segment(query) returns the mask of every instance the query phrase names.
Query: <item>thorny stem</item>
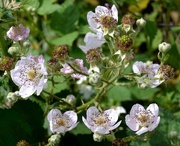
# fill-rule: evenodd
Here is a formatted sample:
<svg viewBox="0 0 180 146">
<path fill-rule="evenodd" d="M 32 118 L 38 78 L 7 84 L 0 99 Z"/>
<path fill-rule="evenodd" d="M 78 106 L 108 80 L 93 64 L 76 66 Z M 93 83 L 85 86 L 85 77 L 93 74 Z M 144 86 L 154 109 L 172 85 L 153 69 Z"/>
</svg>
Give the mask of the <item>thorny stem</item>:
<svg viewBox="0 0 180 146">
<path fill-rule="evenodd" d="M 4 39 L 4 36 L 2 28 L 0 26 L 0 48 L 3 56 L 6 56 L 7 54 L 6 49 L 7 51 L 7 47 Z"/>
</svg>

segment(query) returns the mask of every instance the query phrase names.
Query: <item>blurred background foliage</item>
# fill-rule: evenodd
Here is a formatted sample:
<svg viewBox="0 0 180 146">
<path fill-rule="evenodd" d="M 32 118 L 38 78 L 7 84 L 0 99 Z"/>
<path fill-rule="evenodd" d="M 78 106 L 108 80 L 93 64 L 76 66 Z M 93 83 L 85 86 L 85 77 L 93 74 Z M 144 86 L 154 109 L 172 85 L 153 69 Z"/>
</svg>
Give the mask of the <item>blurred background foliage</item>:
<svg viewBox="0 0 180 146">
<path fill-rule="evenodd" d="M 143 138 L 128 144 L 134 146 L 178 146 L 180 142 L 180 73 L 180 5 L 179 0 L 22 0 L 23 3 L 22 8 L 14 13 L 15 20 L 27 27 L 29 27 L 31 31 L 29 39 L 32 44 L 28 53 L 36 55 L 42 54 L 47 62 L 52 56 L 52 51 L 55 46 L 60 45 L 68 45 L 71 57 L 85 59 L 84 53 L 79 49 L 78 45 L 83 44 L 83 40 L 86 33 L 90 31 L 87 21 L 87 12 L 93 11 L 97 5 L 105 5 L 107 2 L 110 6 L 115 4 L 119 12 L 119 25 L 123 15 L 129 13 L 133 14 L 136 19 L 143 17 L 147 22 L 145 28 L 140 32 L 135 41 L 133 48 L 136 55 L 134 61 L 138 60 L 145 61 L 150 60 L 155 63 L 159 63 L 157 58 L 158 48 L 158 44 L 164 41 L 170 43 L 172 47 L 169 52 L 170 56 L 167 62 L 175 69 L 175 77 L 157 88 L 151 89 L 140 89 L 136 87 L 114 87 L 103 97 L 101 104 L 103 108 L 122 105 L 128 112 L 133 104 L 138 103 L 147 106 L 151 103 L 155 102 L 159 105 L 161 120 L 159 126 L 152 134 L 150 139 Z M 46 114 L 50 107 L 44 102 L 47 95 L 42 95 L 43 98 L 32 96 L 27 101 L 20 100 L 10 109 L 0 109 L 0 145 L 5 146 L 14 146 L 19 140 L 26 140 L 31 146 L 46 145 L 48 137 Z M 99 143 L 93 141 L 91 132 L 80 122 L 77 127 L 62 138 L 60 145 L 63 146 L 87 146 L 96 145 L 100 146 L 107 145 L 113 145 L 107 141 Z M 69 94 L 74 94 L 78 99 L 80 103 L 84 96 L 78 92 L 75 82 L 72 80 L 68 83 L 57 84 L 55 87 L 50 82 L 47 90 L 52 92 L 58 96 L 64 98 Z M 0 77 L 0 99 L 3 99 L 11 89 L 8 85 L 13 83 L 7 79 Z M 119 116 L 123 121 L 121 126 L 116 133 L 116 138 L 122 138 L 130 134 L 135 134 L 127 128 L 124 122 L 124 115 Z M 4 27 L 10 27 L 12 23 L 0 23 Z M 172 137 L 172 131 L 176 131 L 177 135 Z M 85 112 L 79 114 L 79 121 Z M 54 79 L 60 82 L 62 79 Z"/>
</svg>

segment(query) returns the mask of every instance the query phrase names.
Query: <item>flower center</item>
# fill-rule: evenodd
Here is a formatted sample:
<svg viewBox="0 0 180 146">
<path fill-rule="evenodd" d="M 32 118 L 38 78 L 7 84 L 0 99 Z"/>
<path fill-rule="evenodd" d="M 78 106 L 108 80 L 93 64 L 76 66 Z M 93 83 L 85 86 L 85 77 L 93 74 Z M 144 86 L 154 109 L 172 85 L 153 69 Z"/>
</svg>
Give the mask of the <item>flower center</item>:
<svg viewBox="0 0 180 146">
<path fill-rule="evenodd" d="M 35 78 L 36 74 L 36 71 L 35 70 L 31 70 L 27 73 L 28 79 L 30 79 L 31 80 Z"/>
<path fill-rule="evenodd" d="M 55 122 L 57 122 L 58 126 L 65 126 L 66 124 L 65 120 L 63 119 L 59 119 Z"/>
<path fill-rule="evenodd" d="M 154 116 L 150 110 L 142 110 L 144 111 L 140 111 L 140 112 L 136 114 L 135 119 L 139 124 L 139 125 L 143 127 L 147 127 L 154 122 Z"/>
<path fill-rule="evenodd" d="M 106 119 L 103 117 L 98 117 L 95 122 L 95 123 L 100 125 L 106 123 Z"/>
</svg>

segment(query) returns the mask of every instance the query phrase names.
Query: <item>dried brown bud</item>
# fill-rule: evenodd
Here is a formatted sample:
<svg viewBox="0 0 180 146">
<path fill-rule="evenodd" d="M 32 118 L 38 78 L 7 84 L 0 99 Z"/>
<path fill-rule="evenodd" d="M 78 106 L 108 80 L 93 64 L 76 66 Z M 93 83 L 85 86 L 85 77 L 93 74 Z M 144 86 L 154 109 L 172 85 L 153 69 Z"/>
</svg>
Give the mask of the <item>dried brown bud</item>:
<svg viewBox="0 0 180 146">
<path fill-rule="evenodd" d="M 167 80 L 173 77 L 174 75 L 174 68 L 173 68 L 169 65 L 161 65 L 159 68 L 159 72 L 161 75 L 163 79 Z"/>
<path fill-rule="evenodd" d="M 56 59 L 51 59 L 48 61 L 48 65 L 52 67 L 53 68 L 57 68 L 59 65 L 58 60 Z"/>
<path fill-rule="evenodd" d="M 13 65 L 14 59 L 6 56 L 0 59 L 0 70 L 5 71 L 6 70 L 7 71 L 11 70 L 11 69 Z"/>
<path fill-rule="evenodd" d="M 68 54 L 68 47 L 65 45 L 58 45 L 60 46 L 56 46 L 53 51 L 52 53 L 53 57 L 54 58 L 60 60 L 65 60 L 67 58 Z"/>
<path fill-rule="evenodd" d="M 99 61 L 100 57 L 100 51 L 97 49 L 91 49 L 87 51 L 86 56 L 86 61 L 90 63 L 91 62 L 95 62 Z"/>
<path fill-rule="evenodd" d="M 132 45 L 133 45 L 133 42 L 132 37 L 131 39 L 128 35 L 124 35 L 122 36 L 117 38 L 116 43 L 117 46 L 121 51 L 125 52 L 130 50 Z"/>
<path fill-rule="evenodd" d="M 121 22 L 123 23 L 121 24 L 126 24 L 133 25 L 135 23 L 135 19 L 131 14 L 127 14 L 123 16 Z"/>
<path fill-rule="evenodd" d="M 18 146 L 31 146 L 24 140 L 22 140 L 20 141 L 15 145 Z"/>
</svg>

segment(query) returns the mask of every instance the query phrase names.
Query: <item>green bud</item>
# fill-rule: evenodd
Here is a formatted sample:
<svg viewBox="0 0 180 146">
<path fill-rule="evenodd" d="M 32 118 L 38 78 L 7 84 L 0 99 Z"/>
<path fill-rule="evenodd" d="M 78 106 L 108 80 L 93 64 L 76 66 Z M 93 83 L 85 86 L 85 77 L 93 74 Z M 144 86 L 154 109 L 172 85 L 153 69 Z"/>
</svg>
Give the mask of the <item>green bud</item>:
<svg viewBox="0 0 180 146">
<path fill-rule="evenodd" d="M 139 18 L 136 22 L 136 25 L 140 27 L 144 27 L 146 25 L 146 21 L 142 18 L 140 20 Z"/>
<path fill-rule="evenodd" d="M 12 55 L 13 56 L 14 55 L 16 55 L 20 54 L 20 48 L 15 46 L 13 46 L 8 49 L 8 53 Z"/>
<path fill-rule="evenodd" d="M 90 73 L 89 78 L 89 83 L 93 85 L 95 85 L 99 83 L 100 79 L 100 74 L 96 72 L 92 73 Z"/>
<path fill-rule="evenodd" d="M 31 45 L 30 41 L 28 40 L 27 40 L 23 42 L 23 47 L 25 48 L 29 48 Z"/>
<path fill-rule="evenodd" d="M 93 136 L 94 141 L 99 142 L 101 142 L 103 140 L 104 136 L 104 135 L 96 133 L 94 133 Z"/>
<path fill-rule="evenodd" d="M 164 53 L 168 52 L 171 48 L 171 45 L 169 43 L 163 42 L 164 43 L 159 44 L 158 48 L 160 52 Z"/>
<path fill-rule="evenodd" d="M 70 94 L 70 95 L 67 96 L 65 100 L 67 100 L 65 101 L 72 105 L 75 105 L 76 101 L 76 97 L 75 96 Z"/>
<path fill-rule="evenodd" d="M 175 139 L 173 138 L 177 138 L 178 134 L 177 131 L 171 131 L 169 134 L 170 138 Z"/>
<path fill-rule="evenodd" d="M 52 145 L 57 145 L 60 141 L 61 135 L 59 134 L 55 134 L 51 136 L 48 140 L 49 143 L 47 144 Z"/>
</svg>

